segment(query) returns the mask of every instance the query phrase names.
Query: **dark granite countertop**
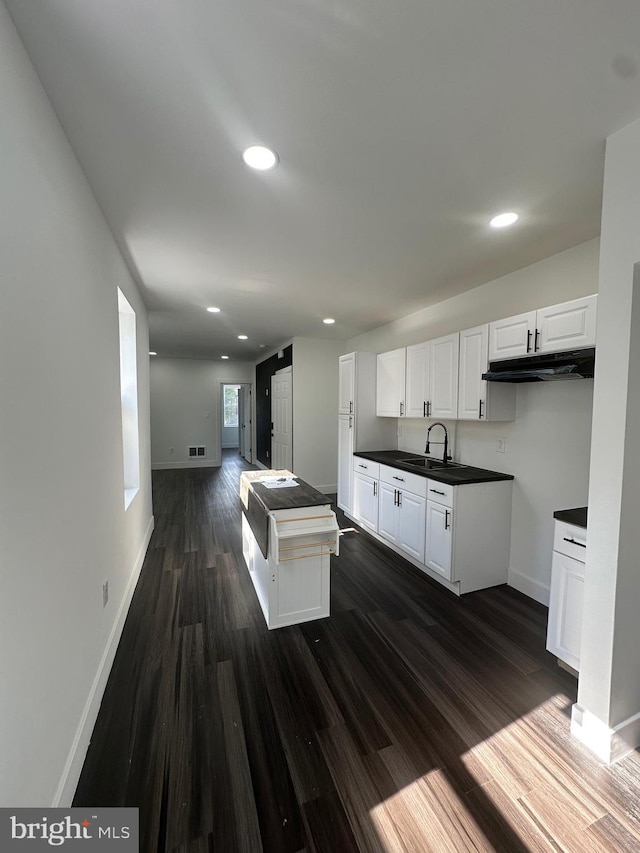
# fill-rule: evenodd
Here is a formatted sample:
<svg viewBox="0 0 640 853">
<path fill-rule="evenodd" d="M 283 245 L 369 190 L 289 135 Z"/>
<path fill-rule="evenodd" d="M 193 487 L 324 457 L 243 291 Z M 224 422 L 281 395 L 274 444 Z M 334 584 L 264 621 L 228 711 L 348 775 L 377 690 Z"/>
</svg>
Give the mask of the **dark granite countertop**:
<svg viewBox="0 0 640 853">
<path fill-rule="evenodd" d="M 587 527 L 587 523 L 588 507 L 581 507 L 556 511 L 553 515 L 554 519 L 562 521 L 586 529 Z"/>
<path fill-rule="evenodd" d="M 358 451 L 354 455 L 426 477 L 433 480 L 453 485 L 459 485 L 486 482 L 510 480 L 514 479 L 513 475 L 496 472 L 471 466 L 440 468 L 423 468 L 403 463 L 404 459 L 418 458 L 421 454 L 398 450 L 386 450 L 382 451 Z"/>
<path fill-rule="evenodd" d="M 284 509 L 294 509 L 304 507 L 328 505 L 331 503 L 330 498 L 299 478 L 294 476 L 294 480 L 299 484 L 295 487 L 269 489 L 260 482 L 251 482 L 251 488 L 254 494 L 267 511 L 272 511 Z"/>
</svg>

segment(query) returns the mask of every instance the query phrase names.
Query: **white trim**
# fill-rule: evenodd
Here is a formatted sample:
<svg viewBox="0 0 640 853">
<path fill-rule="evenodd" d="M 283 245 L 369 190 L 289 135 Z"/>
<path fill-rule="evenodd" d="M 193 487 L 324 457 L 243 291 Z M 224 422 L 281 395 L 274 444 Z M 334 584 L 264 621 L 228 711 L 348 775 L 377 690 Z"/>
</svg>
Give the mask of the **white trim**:
<svg viewBox="0 0 640 853">
<path fill-rule="evenodd" d="M 220 459 L 216 460 L 186 460 L 181 462 L 163 463 L 155 463 L 151 465 L 151 470 L 179 469 L 192 468 L 197 468 L 220 467 L 221 463 Z"/>
<path fill-rule="evenodd" d="M 549 606 L 550 592 L 550 587 L 512 568 L 509 568 L 507 581 L 508 585 L 512 587 L 531 598 L 548 607 Z"/>
<path fill-rule="evenodd" d="M 608 726 L 592 713 L 575 703 L 572 707 L 571 726 L 571 734 L 579 740 L 599 758 L 609 766 L 640 746 L 640 712 L 633 715 L 613 728 Z"/>
<path fill-rule="evenodd" d="M 70 807 L 75 793 L 100 707 L 117 648 L 134 592 L 144 561 L 154 527 L 154 517 L 151 516 L 142 545 L 133 566 L 130 578 L 90 691 L 59 783 L 54 796 L 52 807 Z"/>
</svg>

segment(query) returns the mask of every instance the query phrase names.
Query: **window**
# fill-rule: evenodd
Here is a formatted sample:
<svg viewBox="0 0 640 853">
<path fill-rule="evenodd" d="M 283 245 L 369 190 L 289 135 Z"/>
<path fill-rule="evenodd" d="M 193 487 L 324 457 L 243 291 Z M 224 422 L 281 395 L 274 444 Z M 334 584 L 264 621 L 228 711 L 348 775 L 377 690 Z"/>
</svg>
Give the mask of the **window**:
<svg viewBox="0 0 640 853">
<path fill-rule="evenodd" d="M 124 487 L 124 505 L 126 510 L 140 489 L 139 437 L 138 422 L 137 352 L 136 347 L 136 317 L 133 309 L 121 291 L 118 291 L 120 366 L 121 406 L 122 420 Z"/>
<path fill-rule="evenodd" d="M 224 385 L 224 427 L 238 427 L 238 392 L 241 385 Z"/>
</svg>

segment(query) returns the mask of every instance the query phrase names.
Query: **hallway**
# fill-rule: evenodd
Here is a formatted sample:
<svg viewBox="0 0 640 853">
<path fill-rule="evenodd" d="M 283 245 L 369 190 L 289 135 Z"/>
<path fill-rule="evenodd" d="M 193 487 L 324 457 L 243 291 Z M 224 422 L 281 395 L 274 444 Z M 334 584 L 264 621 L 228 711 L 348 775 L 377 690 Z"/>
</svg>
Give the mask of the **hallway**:
<svg viewBox="0 0 640 853">
<path fill-rule="evenodd" d="M 250 468 L 235 450 L 223 452 L 223 467 L 153 472 L 155 530 L 131 607 L 73 805 L 140 806 L 141 851 L 316 853 L 451 851 L 631 851 L 640 849 L 640 761 L 636 752 L 611 769 L 603 766 L 568 735 L 575 683 L 545 650 L 546 608 L 503 586 L 457 599 L 339 516 L 343 530 L 339 557 L 332 560 L 332 617 L 268 633 L 241 557 L 239 472 Z"/>
</svg>

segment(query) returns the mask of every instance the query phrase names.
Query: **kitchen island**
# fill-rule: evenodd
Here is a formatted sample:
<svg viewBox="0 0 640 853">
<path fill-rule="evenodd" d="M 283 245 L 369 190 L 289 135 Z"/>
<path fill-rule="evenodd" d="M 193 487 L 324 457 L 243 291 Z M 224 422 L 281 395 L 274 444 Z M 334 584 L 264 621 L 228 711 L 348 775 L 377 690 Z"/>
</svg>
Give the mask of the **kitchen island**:
<svg viewBox="0 0 640 853">
<path fill-rule="evenodd" d="M 268 628 L 272 629 L 330 616 L 330 555 L 338 553 L 338 527 L 335 513 L 331 510 L 329 498 L 287 470 L 244 471 L 241 476 L 240 491 L 243 511 L 242 518 L 243 555 Z"/>
</svg>

